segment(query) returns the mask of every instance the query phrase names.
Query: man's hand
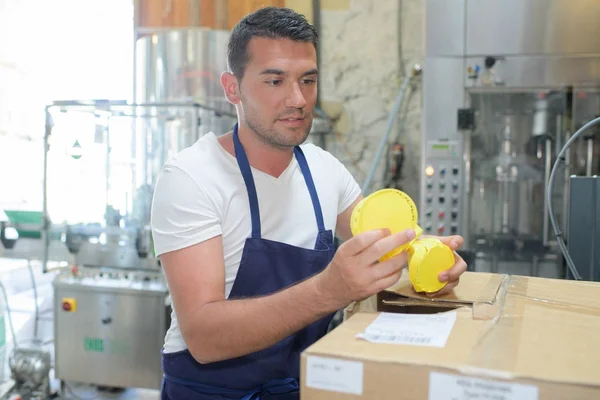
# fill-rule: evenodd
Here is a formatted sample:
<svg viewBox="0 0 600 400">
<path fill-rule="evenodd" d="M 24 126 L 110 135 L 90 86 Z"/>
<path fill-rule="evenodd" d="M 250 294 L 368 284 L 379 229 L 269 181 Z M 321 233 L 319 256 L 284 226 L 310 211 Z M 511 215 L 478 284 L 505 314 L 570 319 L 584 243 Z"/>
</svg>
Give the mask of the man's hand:
<svg viewBox="0 0 600 400">
<path fill-rule="evenodd" d="M 460 277 L 467 269 L 467 264 L 456 252 L 464 243 L 464 238 L 459 235 L 454 235 L 452 236 L 431 236 L 438 239 L 453 250 L 455 257 L 455 263 L 450 270 L 439 273 L 438 279 L 442 282 L 448 282 L 444 288 L 437 292 L 429 294 L 427 296 L 437 296 L 449 293 L 459 284 Z"/>
<path fill-rule="evenodd" d="M 365 232 L 354 237 L 345 242 L 340 246 L 331 262 L 325 270 L 317 276 L 319 289 L 323 297 L 340 308 L 348 305 L 353 301 L 362 300 L 390 287 L 399 280 L 403 270 L 407 265 L 407 253 L 403 252 L 383 262 L 378 261 L 382 256 L 413 239 L 416 234 L 411 230 L 405 231 L 392 235 L 386 230 L 375 230 Z"/>
</svg>

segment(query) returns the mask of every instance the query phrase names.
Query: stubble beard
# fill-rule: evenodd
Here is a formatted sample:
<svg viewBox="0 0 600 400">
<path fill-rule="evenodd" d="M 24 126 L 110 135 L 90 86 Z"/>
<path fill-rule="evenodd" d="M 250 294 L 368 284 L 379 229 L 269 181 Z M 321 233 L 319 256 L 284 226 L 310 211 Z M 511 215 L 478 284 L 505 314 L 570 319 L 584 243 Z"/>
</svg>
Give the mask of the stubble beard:
<svg viewBox="0 0 600 400">
<path fill-rule="evenodd" d="M 303 127 L 293 128 L 289 130 L 298 134 L 292 136 L 280 133 L 273 129 L 266 128 L 266 127 L 250 115 L 245 115 L 245 124 L 253 131 L 254 131 L 259 139 L 266 144 L 279 149 L 286 149 L 293 148 L 305 142 L 308 137 L 312 124 L 312 118 L 306 115 L 305 118 L 311 118 L 309 126 L 305 128 Z"/>
</svg>

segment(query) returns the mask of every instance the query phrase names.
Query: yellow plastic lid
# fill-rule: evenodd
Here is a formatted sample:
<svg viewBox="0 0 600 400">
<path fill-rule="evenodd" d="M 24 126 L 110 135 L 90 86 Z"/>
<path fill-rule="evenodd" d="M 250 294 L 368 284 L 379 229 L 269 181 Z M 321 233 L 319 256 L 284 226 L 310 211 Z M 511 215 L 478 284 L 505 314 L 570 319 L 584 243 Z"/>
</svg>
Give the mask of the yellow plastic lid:
<svg viewBox="0 0 600 400">
<path fill-rule="evenodd" d="M 453 251 L 439 240 L 435 238 L 427 237 L 414 242 L 409 250 L 409 277 L 413 286 L 417 292 L 433 293 L 442 289 L 448 282 L 440 282 L 438 277 L 440 273 L 449 269 L 454 265 L 455 259 Z"/>
<path fill-rule="evenodd" d="M 384 229 L 387 228 L 393 234 L 398 233 L 408 229 L 413 229 L 416 234 L 416 238 L 412 241 L 403 245 L 382 257 L 379 261 L 383 261 L 400 253 L 408 249 L 413 242 L 421 235 L 422 230 L 418 225 L 418 214 L 416 205 L 406 193 L 396 189 L 384 189 L 375 192 L 363 199 L 354 209 L 351 218 L 351 230 L 354 236 L 370 230 Z"/>
</svg>

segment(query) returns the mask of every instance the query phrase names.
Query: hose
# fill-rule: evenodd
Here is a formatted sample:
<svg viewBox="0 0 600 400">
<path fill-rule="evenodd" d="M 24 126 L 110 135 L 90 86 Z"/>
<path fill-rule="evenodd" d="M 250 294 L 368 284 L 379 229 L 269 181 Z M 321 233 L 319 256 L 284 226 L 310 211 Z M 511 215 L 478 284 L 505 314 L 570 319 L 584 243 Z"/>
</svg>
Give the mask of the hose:
<svg viewBox="0 0 600 400">
<path fill-rule="evenodd" d="M 410 82 L 413 78 L 421 74 L 422 69 L 420 65 L 416 64 L 413 68 L 411 75 L 407 75 L 404 79 L 396 97 L 393 108 L 388 118 L 385 132 L 380 141 L 376 154 L 366 178 L 362 186 L 362 191 L 363 195 L 367 195 L 378 167 L 381 161 L 393 127 L 404 99 L 405 93 Z"/>
</svg>

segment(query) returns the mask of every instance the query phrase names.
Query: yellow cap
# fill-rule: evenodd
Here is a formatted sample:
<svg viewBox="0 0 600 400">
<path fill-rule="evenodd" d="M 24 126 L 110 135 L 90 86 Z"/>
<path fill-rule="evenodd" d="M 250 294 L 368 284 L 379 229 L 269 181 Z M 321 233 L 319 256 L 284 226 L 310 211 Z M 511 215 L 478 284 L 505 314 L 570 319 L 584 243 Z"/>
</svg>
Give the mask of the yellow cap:
<svg viewBox="0 0 600 400">
<path fill-rule="evenodd" d="M 417 225 L 418 219 L 417 207 L 409 196 L 404 192 L 394 189 L 384 189 L 375 192 L 363 199 L 354 209 L 351 218 L 351 229 L 354 236 L 367 231 L 387 228 L 392 235 L 410 229 L 415 230 L 416 238 L 385 255 L 379 261 L 383 261 L 400 253 L 408 249 L 413 242 L 421 235 L 422 229 Z"/>
<path fill-rule="evenodd" d="M 440 273 L 449 269 L 454 265 L 455 259 L 453 251 L 439 240 L 435 238 L 427 237 L 414 242 L 409 251 L 409 277 L 413 286 L 417 292 L 433 293 L 442 289 L 448 282 L 440 282 L 438 277 Z"/>
</svg>

